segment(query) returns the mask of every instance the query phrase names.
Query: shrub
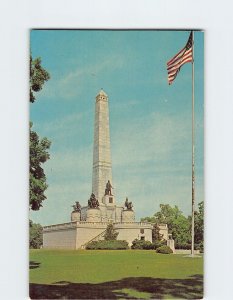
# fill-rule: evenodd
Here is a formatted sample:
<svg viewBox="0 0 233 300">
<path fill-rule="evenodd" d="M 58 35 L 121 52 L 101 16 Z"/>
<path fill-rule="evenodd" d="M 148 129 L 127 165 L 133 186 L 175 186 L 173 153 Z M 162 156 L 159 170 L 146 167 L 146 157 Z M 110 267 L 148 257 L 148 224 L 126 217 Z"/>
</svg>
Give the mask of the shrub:
<svg viewBox="0 0 233 300">
<path fill-rule="evenodd" d="M 164 245 L 167 245 L 167 241 L 166 240 L 162 240 L 158 241 L 158 240 L 152 243 L 153 246 L 152 249 L 156 249 Z"/>
<path fill-rule="evenodd" d="M 159 253 L 165 254 L 169 254 L 173 253 L 173 252 L 170 247 L 169 247 L 165 245 L 162 246 L 156 249 L 156 252 Z"/>
<path fill-rule="evenodd" d="M 200 253 L 204 253 L 204 243 L 203 240 L 200 244 Z"/>
<path fill-rule="evenodd" d="M 152 249 L 152 243 L 149 241 L 135 239 L 132 243 L 131 249 L 143 249 L 147 250 Z"/>
<path fill-rule="evenodd" d="M 86 249 L 89 250 L 122 250 L 129 249 L 128 242 L 124 240 L 101 240 L 99 241 L 94 241 L 87 244 Z"/>
<path fill-rule="evenodd" d="M 142 249 L 142 243 L 140 242 L 143 242 L 137 239 L 136 239 L 132 241 L 131 249 Z"/>
<path fill-rule="evenodd" d="M 191 250 L 191 243 L 176 243 L 175 246 L 176 249 L 189 250 Z M 194 249 L 196 250 L 200 250 L 201 253 L 203 253 L 203 242 L 202 242 L 198 244 L 195 243 L 194 245 Z"/>
<path fill-rule="evenodd" d="M 151 250 L 153 245 L 152 244 L 150 241 L 141 241 L 143 242 L 142 245 L 142 249 L 149 250 Z"/>
<path fill-rule="evenodd" d="M 204 252 L 204 243 L 202 242 L 198 243 L 200 244 L 195 244 L 194 246 L 195 250 L 199 250 L 201 254 L 202 253 Z"/>
<path fill-rule="evenodd" d="M 189 250 L 191 249 L 191 244 L 189 243 L 175 243 L 175 247 L 176 249 Z"/>
<path fill-rule="evenodd" d="M 40 249 L 43 244 L 43 229 L 41 225 L 39 224 L 37 224 L 33 223 L 30 219 L 29 224 L 29 247 L 33 249 Z"/>
<path fill-rule="evenodd" d="M 152 243 L 149 241 L 135 239 L 132 243 L 131 249 L 136 249 L 134 250 L 139 249 L 150 250 L 154 250 L 163 245 L 166 245 L 166 241 L 164 240 L 160 241 L 156 241 Z"/>
</svg>

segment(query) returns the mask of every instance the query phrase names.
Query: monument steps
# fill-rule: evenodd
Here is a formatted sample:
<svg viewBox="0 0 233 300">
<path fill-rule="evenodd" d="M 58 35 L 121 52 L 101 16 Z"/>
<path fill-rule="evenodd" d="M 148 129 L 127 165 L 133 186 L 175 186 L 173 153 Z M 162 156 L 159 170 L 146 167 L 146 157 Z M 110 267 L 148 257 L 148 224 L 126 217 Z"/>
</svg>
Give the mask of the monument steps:
<svg viewBox="0 0 233 300">
<path fill-rule="evenodd" d="M 101 239 L 104 235 L 106 232 L 106 228 L 105 230 L 90 240 L 81 246 L 81 249 L 85 249 L 88 243 L 95 241 L 97 241 L 101 240 Z"/>
</svg>

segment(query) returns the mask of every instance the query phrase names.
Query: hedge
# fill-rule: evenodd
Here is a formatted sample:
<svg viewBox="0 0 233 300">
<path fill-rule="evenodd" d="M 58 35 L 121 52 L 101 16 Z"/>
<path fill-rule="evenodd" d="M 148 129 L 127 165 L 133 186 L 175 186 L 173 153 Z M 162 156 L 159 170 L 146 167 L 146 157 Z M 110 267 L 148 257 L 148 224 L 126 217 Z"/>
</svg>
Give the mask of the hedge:
<svg viewBox="0 0 233 300">
<path fill-rule="evenodd" d="M 128 242 L 124 240 L 101 240 L 99 241 L 94 241 L 87 244 L 86 249 L 89 250 L 122 250 L 129 249 Z"/>
<path fill-rule="evenodd" d="M 135 239 L 132 243 L 131 249 L 135 250 L 139 249 L 150 250 L 154 250 L 163 245 L 166 245 L 166 241 L 156 241 L 152 243 L 149 241 Z"/>
<path fill-rule="evenodd" d="M 175 248 L 178 249 L 187 250 L 191 250 L 191 243 L 175 243 Z M 204 246 L 203 248 L 203 242 L 199 243 L 201 244 L 196 244 L 195 242 L 194 247 L 195 250 L 200 250 L 200 252 L 203 252 L 204 248 L 203 250 Z"/>
</svg>

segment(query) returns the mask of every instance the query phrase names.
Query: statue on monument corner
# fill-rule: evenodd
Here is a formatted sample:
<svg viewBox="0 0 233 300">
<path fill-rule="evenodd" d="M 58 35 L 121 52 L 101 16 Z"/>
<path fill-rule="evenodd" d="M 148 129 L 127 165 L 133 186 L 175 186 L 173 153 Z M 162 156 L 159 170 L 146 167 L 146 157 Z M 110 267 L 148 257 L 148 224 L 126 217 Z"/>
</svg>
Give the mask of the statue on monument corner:
<svg viewBox="0 0 233 300">
<path fill-rule="evenodd" d="M 81 206 L 79 202 L 77 201 L 76 200 L 75 205 L 72 205 L 74 213 L 75 212 L 79 212 L 80 214 L 81 210 Z"/>
<path fill-rule="evenodd" d="M 126 197 L 125 206 L 127 209 L 128 210 L 132 210 L 133 206 L 131 201 L 130 203 L 128 200 L 128 197 Z"/>
<path fill-rule="evenodd" d="M 98 198 L 97 200 L 94 194 L 95 193 L 92 193 L 90 199 L 88 201 L 88 207 L 91 208 L 98 208 L 99 207 L 99 203 Z"/>
<path fill-rule="evenodd" d="M 105 195 L 111 195 L 112 197 L 112 190 L 113 188 L 110 182 L 110 181 L 109 179 L 106 185 L 105 191 Z"/>
</svg>

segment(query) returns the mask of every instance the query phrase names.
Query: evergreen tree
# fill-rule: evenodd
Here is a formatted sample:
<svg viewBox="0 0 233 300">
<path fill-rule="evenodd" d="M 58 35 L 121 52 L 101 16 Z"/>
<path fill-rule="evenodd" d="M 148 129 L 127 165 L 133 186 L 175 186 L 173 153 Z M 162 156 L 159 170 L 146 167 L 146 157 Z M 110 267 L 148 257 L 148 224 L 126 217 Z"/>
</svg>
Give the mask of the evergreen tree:
<svg viewBox="0 0 233 300">
<path fill-rule="evenodd" d="M 157 223 L 156 222 L 153 226 L 152 233 L 152 242 L 158 242 L 162 240 L 162 234 L 160 234 L 160 231 L 159 227 Z"/>
<path fill-rule="evenodd" d="M 119 233 L 115 231 L 113 224 L 109 224 L 107 227 L 106 232 L 104 236 L 104 239 L 107 240 L 116 240 Z"/>
</svg>

